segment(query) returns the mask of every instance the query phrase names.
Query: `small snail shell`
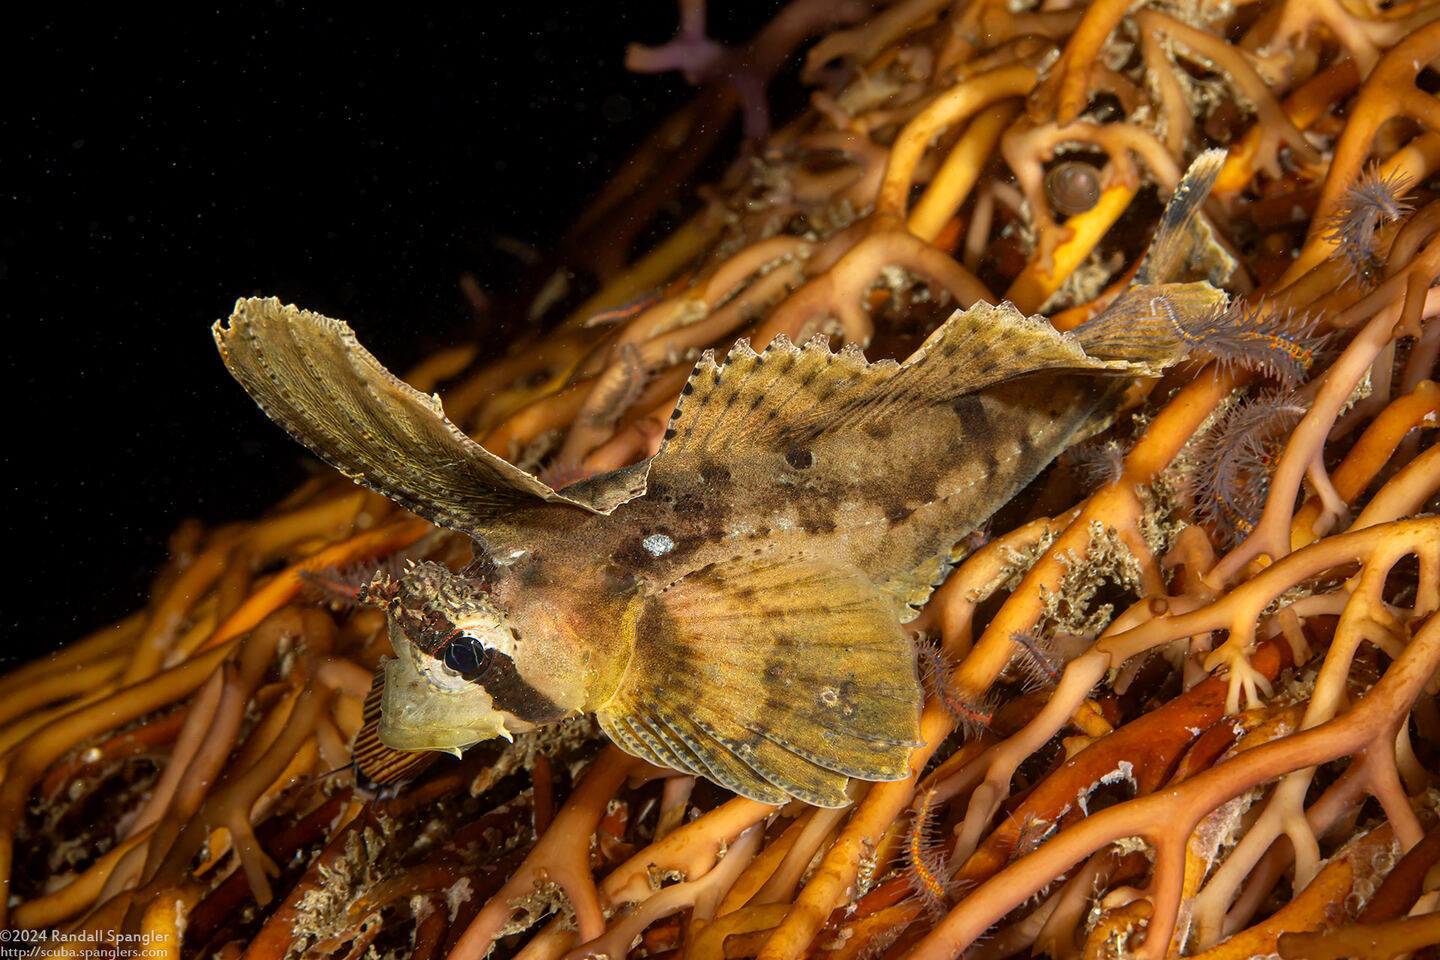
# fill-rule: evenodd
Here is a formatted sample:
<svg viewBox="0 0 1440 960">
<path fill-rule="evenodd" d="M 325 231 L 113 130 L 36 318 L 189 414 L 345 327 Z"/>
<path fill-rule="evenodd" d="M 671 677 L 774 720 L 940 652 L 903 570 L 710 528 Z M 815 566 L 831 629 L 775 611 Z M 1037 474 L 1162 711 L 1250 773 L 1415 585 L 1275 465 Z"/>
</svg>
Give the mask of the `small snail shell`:
<svg viewBox="0 0 1440 960">
<path fill-rule="evenodd" d="M 1081 161 L 1066 161 L 1055 166 L 1047 174 L 1045 180 L 1045 192 L 1052 207 L 1059 213 L 1067 216 L 1082 213 L 1089 210 L 1098 202 L 1101 192 L 1099 171 L 1093 166 Z"/>
</svg>

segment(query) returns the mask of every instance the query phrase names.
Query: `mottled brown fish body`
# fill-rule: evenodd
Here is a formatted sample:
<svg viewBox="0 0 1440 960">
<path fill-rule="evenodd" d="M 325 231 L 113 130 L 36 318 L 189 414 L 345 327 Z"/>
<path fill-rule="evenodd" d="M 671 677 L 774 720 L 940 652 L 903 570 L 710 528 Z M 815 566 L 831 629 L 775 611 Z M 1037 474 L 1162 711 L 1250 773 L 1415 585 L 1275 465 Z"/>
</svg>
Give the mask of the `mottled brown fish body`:
<svg viewBox="0 0 1440 960">
<path fill-rule="evenodd" d="M 1091 374 L 1048 374 L 1042 382 L 1029 376 L 913 412 L 889 430 L 866 429 L 799 439 L 777 457 L 754 457 L 744 450 L 651 477 L 646 494 L 604 515 L 539 507 L 517 512 L 506 523 L 532 545 L 497 589 L 513 584 L 512 604 L 535 585 L 569 578 L 570 558 L 585 553 L 610 559 L 611 568 L 591 586 L 628 590 L 632 579 L 657 590 L 703 567 L 750 555 L 801 555 L 856 567 L 897 602 L 897 615 L 907 621 L 944 572 L 936 562 L 1075 441 L 1111 416 L 1127 382 Z"/>
</svg>

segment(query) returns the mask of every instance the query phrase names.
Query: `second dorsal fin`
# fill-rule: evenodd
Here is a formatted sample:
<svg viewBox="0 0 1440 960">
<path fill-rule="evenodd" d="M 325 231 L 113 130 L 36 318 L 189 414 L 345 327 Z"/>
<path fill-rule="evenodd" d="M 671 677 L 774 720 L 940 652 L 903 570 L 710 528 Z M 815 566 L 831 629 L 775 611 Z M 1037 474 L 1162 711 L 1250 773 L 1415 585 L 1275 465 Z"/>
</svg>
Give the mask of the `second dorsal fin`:
<svg viewBox="0 0 1440 960">
<path fill-rule="evenodd" d="M 779 336 L 759 355 L 742 339 L 719 364 L 708 350 L 697 365 L 672 416 L 664 445 L 652 464 L 652 472 L 694 455 L 719 454 L 742 447 L 776 447 L 829 432 L 859 429 L 903 417 L 908 412 L 943 404 L 1008 380 L 1048 370 L 1136 376 L 1154 372 L 1152 363 L 1089 357 L 1074 338 L 1056 331 L 1046 320 L 1024 316 L 1008 302 L 997 306 L 981 302 L 954 314 L 902 363 L 889 360 L 869 362 L 853 344 L 834 354 L 823 336 L 814 338 L 802 348 Z"/>
</svg>

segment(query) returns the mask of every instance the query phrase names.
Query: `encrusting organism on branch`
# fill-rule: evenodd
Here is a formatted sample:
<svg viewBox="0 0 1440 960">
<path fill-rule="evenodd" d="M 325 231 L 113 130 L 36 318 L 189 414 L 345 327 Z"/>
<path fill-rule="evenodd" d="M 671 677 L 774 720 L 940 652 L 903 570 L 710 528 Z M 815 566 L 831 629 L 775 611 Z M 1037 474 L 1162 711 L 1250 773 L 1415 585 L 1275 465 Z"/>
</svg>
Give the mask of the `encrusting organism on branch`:
<svg viewBox="0 0 1440 960">
<path fill-rule="evenodd" d="M 1215 530 L 1216 538 L 1230 546 L 1252 532 L 1264 505 L 1273 464 L 1282 441 L 1306 411 L 1293 396 L 1272 392 L 1241 400 L 1220 415 L 1215 424 L 1197 441 L 1191 455 L 1190 482 L 1196 520 Z"/>
<path fill-rule="evenodd" d="M 714 704 L 652 698 L 670 733 L 632 709 L 509 730 L 454 757 L 386 746 L 385 686 L 371 679 L 412 628 L 457 675 L 490 669 L 496 657 L 441 615 L 404 604 L 415 582 L 505 584 L 422 485 L 399 506 L 334 474 L 317 475 L 253 523 L 178 530 L 145 610 L 0 679 L 0 910 L 8 927 L 146 945 L 165 957 L 662 958 L 1086 958 L 1423 956 L 1436 945 L 1440 695 L 1440 318 L 1439 4 L 1051 2 L 1021 9 L 999 0 L 791 1 L 750 42 L 723 49 L 704 35 L 704 5 L 686 0 L 674 43 L 630 52 L 635 69 L 686 71 L 697 99 L 660 126 L 562 238 L 531 302 L 493 301 L 523 332 L 504 356 L 481 364 L 468 344 L 438 355 L 384 389 L 416 400 L 406 417 L 367 430 L 432 430 L 442 406 L 458 446 L 560 511 L 610 507 L 620 470 L 680 446 L 705 396 L 732 396 L 696 486 L 668 492 L 701 525 L 742 502 L 724 482 L 760 462 L 741 402 L 782 406 L 780 362 L 867 378 L 921 379 L 964 322 L 1029 323 L 1039 345 L 1076 344 L 1126 366 L 1097 413 L 1055 445 L 1072 451 L 997 499 L 983 533 L 936 549 L 887 640 L 896 662 L 927 664 L 902 690 L 915 727 L 887 738 L 885 770 L 754 759 L 791 790 L 675 733 Z M 1000 435 L 945 437 L 923 428 L 931 410 L 855 420 L 852 450 L 872 449 L 885 481 L 801 499 L 769 527 L 820 531 L 846 500 L 869 531 L 929 506 L 884 497 L 1006 452 Z M 813 559 L 755 572 L 744 617 L 795 612 Z M 718 606 L 689 598 L 682 580 L 667 598 L 711 619 L 687 641 L 697 653 L 741 648 Z M 839 629 L 832 649 L 760 665 L 777 679 L 855 670 Z M 1031 411 L 1063 389 L 1053 369 L 994 394 Z M 800 484 L 815 445 L 777 451 L 768 474 Z M 810 107 L 781 117 L 769 89 L 804 83 Z M 654 529 L 633 551 L 679 551 L 678 531 Z M 1175 356 L 1144 370 L 1134 344 L 1163 342 Z M 793 390 L 788 415 L 802 420 L 828 400 Z M 545 278 L 583 276 L 596 292 L 581 301 Z M 740 116 L 745 140 L 724 168 L 725 124 Z M 1190 196 L 1197 157 L 1215 189 Z"/>
</svg>

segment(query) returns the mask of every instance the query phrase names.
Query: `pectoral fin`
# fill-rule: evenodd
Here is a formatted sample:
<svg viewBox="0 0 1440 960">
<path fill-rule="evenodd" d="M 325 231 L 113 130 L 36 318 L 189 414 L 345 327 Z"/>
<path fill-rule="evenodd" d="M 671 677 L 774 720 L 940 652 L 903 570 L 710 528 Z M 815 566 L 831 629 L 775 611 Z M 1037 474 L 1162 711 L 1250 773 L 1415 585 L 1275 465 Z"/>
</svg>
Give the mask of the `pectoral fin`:
<svg viewBox="0 0 1440 960">
<path fill-rule="evenodd" d="M 746 797 L 777 804 L 793 796 L 819 806 L 845 806 L 847 778 L 894 780 L 907 776 L 909 750 L 919 742 L 920 693 L 914 645 L 900 628 L 894 604 L 857 568 L 799 558 L 746 557 L 702 568 L 646 600 L 637 624 L 634 655 L 616 695 L 596 713 L 604 730 L 623 748 L 656 764 L 705 776 Z"/>
</svg>

